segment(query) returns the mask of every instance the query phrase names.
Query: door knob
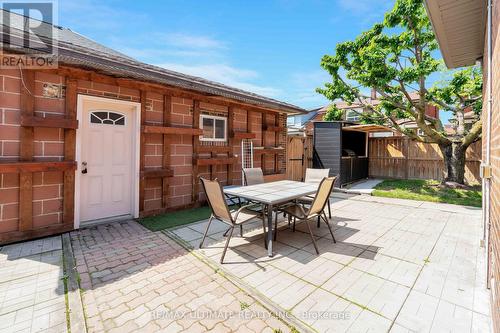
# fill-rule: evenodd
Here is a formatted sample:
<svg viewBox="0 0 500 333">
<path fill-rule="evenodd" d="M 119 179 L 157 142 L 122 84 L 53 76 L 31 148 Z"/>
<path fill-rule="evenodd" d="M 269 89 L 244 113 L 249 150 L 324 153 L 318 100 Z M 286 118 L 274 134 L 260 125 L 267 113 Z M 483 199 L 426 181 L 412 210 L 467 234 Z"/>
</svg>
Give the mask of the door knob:
<svg viewBox="0 0 500 333">
<path fill-rule="evenodd" d="M 83 174 L 87 174 L 88 170 L 87 172 L 87 162 L 83 161 L 85 162 L 82 162 L 82 169 L 81 173 Z"/>
</svg>

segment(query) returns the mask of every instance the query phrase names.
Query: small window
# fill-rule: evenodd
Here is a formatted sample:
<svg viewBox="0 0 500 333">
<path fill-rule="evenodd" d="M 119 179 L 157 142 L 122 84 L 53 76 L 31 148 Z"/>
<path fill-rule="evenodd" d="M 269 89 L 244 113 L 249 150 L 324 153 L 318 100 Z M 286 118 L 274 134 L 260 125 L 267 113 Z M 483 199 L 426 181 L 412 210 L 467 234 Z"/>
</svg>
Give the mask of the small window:
<svg viewBox="0 0 500 333">
<path fill-rule="evenodd" d="M 125 125 L 125 115 L 118 113 L 115 112 L 101 111 L 90 112 L 90 122 L 96 124 L 122 125 Z"/>
<path fill-rule="evenodd" d="M 199 140 L 206 141 L 226 141 L 227 125 L 227 118 L 223 117 L 214 116 L 206 115 L 201 115 L 200 128 L 202 128 L 203 132 L 202 138 Z"/>
<path fill-rule="evenodd" d="M 417 135 L 419 136 L 423 136 L 421 137 L 425 136 L 425 134 L 423 130 L 419 129 L 417 129 Z"/>
<path fill-rule="evenodd" d="M 359 121 L 360 119 L 360 114 L 362 111 L 354 109 L 350 110 L 347 110 L 346 115 L 346 121 Z"/>
</svg>

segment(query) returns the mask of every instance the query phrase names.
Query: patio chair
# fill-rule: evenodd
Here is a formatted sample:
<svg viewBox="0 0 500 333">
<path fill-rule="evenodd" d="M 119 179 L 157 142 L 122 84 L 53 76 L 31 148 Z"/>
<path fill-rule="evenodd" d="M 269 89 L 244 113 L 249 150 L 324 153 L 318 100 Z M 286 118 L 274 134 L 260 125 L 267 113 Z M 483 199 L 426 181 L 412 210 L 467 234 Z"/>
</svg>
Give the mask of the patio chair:
<svg viewBox="0 0 500 333">
<path fill-rule="evenodd" d="M 261 168 L 243 168 L 244 179 L 247 186 L 254 185 L 262 184 L 265 182 L 264 179 L 263 172 Z M 277 207 L 275 207 L 276 214 L 276 218 L 277 220 L 278 211 L 282 210 L 283 207 L 289 204 L 290 203 L 285 203 Z M 276 241 L 276 233 L 275 231 L 274 238 Z M 284 217 L 286 217 L 286 213 L 284 213 Z"/>
<path fill-rule="evenodd" d="M 263 172 L 261 168 L 243 168 L 244 180 L 245 185 L 249 186 L 251 185 L 255 185 L 264 183 L 264 177 Z"/>
<path fill-rule="evenodd" d="M 257 185 L 265 183 L 264 178 L 263 172 L 261 168 L 243 168 L 244 182 L 245 186 Z M 253 203 L 257 204 L 256 202 Z"/>
<path fill-rule="evenodd" d="M 329 177 L 329 175 L 330 169 L 317 169 L 307 168 L 306 170 L 304 182 L 307 183 L 320 183 L 325 177 Z M 310 195 L 309 196 L 305 196 L 300 198 L 299 201 L 310 203 L 314 200 L 314 196 Z M 331 218 L 331 214 L 330 201 L 328 197 L 328 204 L 327 206 L 328 210 L 329 218 Z"/>
<path fill-rule="evenodd" d="M 310 220 L 318 218 L 326 223 L 328 227 L 334 243 L 336 242 L 333 232 L 325 213 L 324 214 L 324 209 L 333 188 L 336 177 L 325 177 L 320 183 L 318 190 L 309 208 L 305 208 L 302 204 L 298 203 L 284 208 L 281 210 L 287 213 L 289 221 L 293 217 L 295 226 L 296 220 L 305 221 L 307 226 L 317 254 L 319 254 L 316 242 L 309 223 Z"/>
<path fill-rule="evenodd" d="M 329 176 L 330 169 L 319 169 L 307 168 L 305 174 L 304 183 L 320 183 L 322 179 Z M 303 203 L 308 204 L 312 203 L 314 198 L 313 194 L 308 196 L 300 197 L 299 201 Z M 332 216 L 331 214 L 330 199 L 328 199 L 327 207 L 328 209 L 328 217 L 331 218 Z M 318 229 L 320 226 L 320 221 L 318 217 L 317 225 Z"/>
<path fill-rule="evenodd" d="M 211 209 L 212 213 L 210 217 L 203 237 L 200 243 L 200 247 L 201 249 L 208 232 L 211 223 L 213 218 L 229 225 L 229 232 L 223 252 L 220 261 L 221 265 L 222 264 L 231 238 L 235 227 L 239 226 L 256 218 L 261 218 L 263 224 L 264 236 L 264 243 L 267 249 L 266 234 L 265 219 L 262 211 L 260 212 L 248 209 L 254 204 L 247 205 L 240 208 L 236 211 L 230 211 L 224 196 L 222 187 L 216 178 L 212 181 L 204 178 L 200 178 L 204 190 L 207 198 L 208 203 Z"/>
<path fill-rule="evenodd" d="M 244 183 L 246 186 L 251 185 L 255 185 L 264 183 L 264 181 L 263 172 L 261 168 L 243 168 Z M 233 200 L 238 200 L 239 206 L 241 206 L 241 200 L 238 196 L 238 198 L 231 197 L 226 195 L 226 197 L 232 202 L 236 202 Z M 241 224 L 240 227 L 240 236 L 243 236 L 243 228 Z M 228 229 L 224 234 L 226 237 L 230 230 Z M 252 202 L 251 201 L 248 203 L 252 204 L 256 204 L 258 203 Z"/>
</svg>

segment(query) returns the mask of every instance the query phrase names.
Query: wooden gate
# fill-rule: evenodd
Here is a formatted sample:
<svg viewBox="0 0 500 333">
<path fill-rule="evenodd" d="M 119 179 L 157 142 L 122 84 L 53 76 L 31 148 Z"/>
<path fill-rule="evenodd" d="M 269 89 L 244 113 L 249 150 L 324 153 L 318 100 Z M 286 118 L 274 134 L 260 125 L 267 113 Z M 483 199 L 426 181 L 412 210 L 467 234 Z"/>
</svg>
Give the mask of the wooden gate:
<svg viewBox="0 0 500 333">
<path fill-rule="evenodd" d="M 299 181 L 303 181 L 304 176 L 306 168 L 312 167 L 312 137 L 289 136 L 287 139 L 287 179 L 292 180 Z"/>
</svg>

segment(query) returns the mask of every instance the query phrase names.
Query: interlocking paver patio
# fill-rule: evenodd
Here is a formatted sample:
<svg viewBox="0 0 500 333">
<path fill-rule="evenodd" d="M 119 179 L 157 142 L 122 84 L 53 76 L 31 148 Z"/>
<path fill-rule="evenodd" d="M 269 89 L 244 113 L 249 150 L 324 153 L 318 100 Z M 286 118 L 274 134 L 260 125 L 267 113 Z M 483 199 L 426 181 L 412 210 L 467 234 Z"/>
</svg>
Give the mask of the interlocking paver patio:
<svg viewBox="0 0 500 333">
<path fill-rule="evenodd" d="M 63 277 L 63 259 L 61 237 L 57 236 L 38 240 L 3 246 L 0 250 L 0 332 L 67 332 L 65 293 Z"/>
<path fill-rule="evenodd" d="M 486 289 L 485 250 L 480 244 L 482 230 L 480 209 L 452 205 L 366 196 L 335 195 L 332 199 L 332 222 L 337 243 L 333 243 L 326 227 L 314 228 L 320 255 L 316 255 L 306 225 L 298 224 L 295 233 L 288 229 L 286 221 L 281 221 L 272 259 L 267 256 L 258 222 L 252 230 L 245 230 L 244 237 L 233 236 L 224 264 L 218 264 L 224 241 L 220 224 L 215 232 L 209 232 L 209 240 L 203 249 L 198 249 L 198 243 L 188 237 L 186 241 L 194 247 L 195 251 L 226 272 L 236 281 L 250 290 L 257 290 L 261 297 L 284 311 L 288 311 L 304 324 L 320 332 L 383 332 L 442 331 L 465 332 L 490 332 L 489 293 Z M 177 228 L 174 232 L 180 237 L 203 231 L 205 222 Z"/>
<path fill-rule="evenodd" d="M 147 230 L 134 221 L 128 221 L 92 227 L 71 233 L 71 239 L 83 290 L 83 302 L 87 317 L 87 323 L 89 332 L 165 332 L 271 332 L 275 329 L 279 329 L 283 332 L 289 332 L 290 328 L 269 313 L 266 309 L 210 267 L 187 251 L 172 239 L 159 232 L 154 233 Z M 197 240 L 197 230 L 187 230 L 177 233 L 178 237 L 184 236 L 190 241 Z M 264 317 L 252 319 L 251 314 Z"/>
<path fill-rule="evenodd" d="M 223 266 L 218 263 L 223 247 L 225 225 L 219 222 L 209 231 L 205 248 L 197 250 L 206 222 L 188 225 L 166 232 L 150 232 L 136 222 L 128 221 L 96 226 L 71 233 L 71 241 L 82 290 L 82 298 L 89 332 L 272 332 L 275 328 L 287 333 L 291 329 L 271 314 L 271 310 L 290 316 L 304 327 L 320 332 L 409 332 L 418 331 L 487 332 L 491 330 L 490 323 L 489 293 L 486 289 L 485 250 L 480 245 L 482 229 L 479 209 L 395 199 L 340 195 L 332 198 L 332 222 L 338 243 L 334 244 L 326 227 L 313 228 L 321 255 L 316 255 L 305 224 L 298 224 L 295 233 L 288 229 L 286 221 L 281 221 L 273 257 L 269 258 L 264 247 L 260 220 L 245 226 L 244 236 L 234 235 Z M 0 332 L 66 332 L 67 326 L 64 280 L 67 272 L 63 271 L 63 253 L 60 236 L 1 247 L 0 252 Z M 197 248 L 191 253 L 180 244 Z"/>
</svg>

